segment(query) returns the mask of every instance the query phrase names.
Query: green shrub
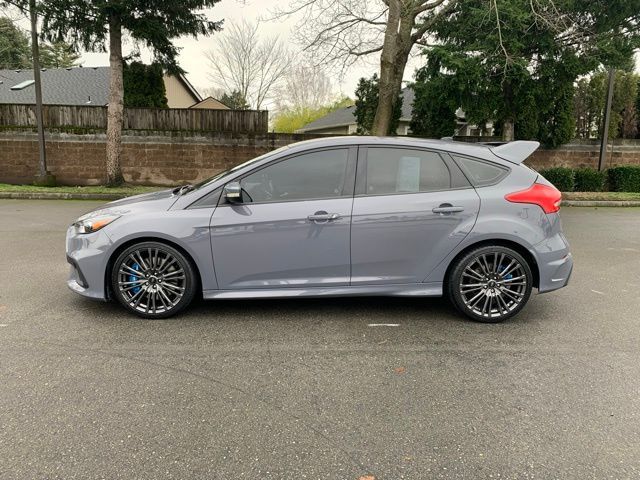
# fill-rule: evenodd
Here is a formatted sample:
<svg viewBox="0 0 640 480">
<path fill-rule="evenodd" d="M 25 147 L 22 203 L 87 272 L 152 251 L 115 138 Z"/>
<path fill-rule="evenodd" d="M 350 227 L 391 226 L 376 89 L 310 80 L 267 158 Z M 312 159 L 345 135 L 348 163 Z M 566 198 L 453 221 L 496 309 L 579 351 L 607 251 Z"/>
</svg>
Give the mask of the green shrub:
<svg viewBox="0 0 640 480">
<path fill-rule="evenodd" d="M 556 167 L 542 170 L 539 173 L 543 176 L 559 190 L 562 192 L 570 192 L 574 191 L 575 177 L 575 171 L 569 168 L 563 167 Z"/>
<path fill-rule="evenodd" d="M 598 192 L 603 191 L 606 179 L 606 173 L 603 171 L 599 171 L 592 168 L 580 168 L 575 170 L 574 169 L 575 179 L 575 184 L 574 191 L 579 192 Z"/>
<path fill-rule="evenodd" d="M 621 166 L 608 169 L 608 178 L 610 191 L 619 192 L 640 192 L 640 166 Z"/>
</svg>

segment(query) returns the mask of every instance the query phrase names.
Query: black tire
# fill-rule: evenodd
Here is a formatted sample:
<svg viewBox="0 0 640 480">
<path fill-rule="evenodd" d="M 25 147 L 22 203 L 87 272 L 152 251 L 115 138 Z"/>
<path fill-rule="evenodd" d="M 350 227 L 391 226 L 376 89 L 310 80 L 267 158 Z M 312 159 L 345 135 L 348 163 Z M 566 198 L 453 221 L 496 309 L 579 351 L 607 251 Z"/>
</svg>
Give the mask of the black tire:
<svg viewBox="0 0 640 480">
<path fill-rule="evenodd" d="M 111 274 L 111 284 L 113 295 L 124 308 L 140 317 L 148 319 L 159 319 L 171 317 L 179 313 L 191 303 L 196 294 L 198 282 L 195 268 L 190 259 L 176 249 L 161 242 L 147 241 L 130 246 L 123 251 L 113 263 Z"/>
<path fill-rule="evenodd" d="M 530 297 L 533 284 L 533 277 L 530 266 L 524 257 L 509 247 L 489 245 L 477 248 L 463 255 L 455 261 L 446 280 L 446 293 L 456 309 L 472 320 L 485 323 L 498 323 L 514 316 L 525 306 Z"/>
</svg>

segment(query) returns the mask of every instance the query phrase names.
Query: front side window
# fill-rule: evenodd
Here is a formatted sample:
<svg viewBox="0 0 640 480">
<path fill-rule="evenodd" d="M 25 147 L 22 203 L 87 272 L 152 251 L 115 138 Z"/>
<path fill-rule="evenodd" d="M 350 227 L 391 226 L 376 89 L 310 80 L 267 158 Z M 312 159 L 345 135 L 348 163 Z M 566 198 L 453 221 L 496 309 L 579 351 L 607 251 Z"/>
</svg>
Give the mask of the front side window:
<svg viewBox="0 0 640 480">
<path fill-rule="evenodd" d="M 243 193 L 243 203 L 256 203 L 290 201 L 341 197 L 345 194 L 349 149 L 334 149 L 303 154 L 270 165 L 244 177 L 240 182 Z"/>
<path fill-rule="evenodd" d="M 451 189 L 451 173 L 440 155 L 434 152 L 396 148 L 368 148 L 366 171 L 366 195 L 381 195 L 426 192 Z"/>
</svg>

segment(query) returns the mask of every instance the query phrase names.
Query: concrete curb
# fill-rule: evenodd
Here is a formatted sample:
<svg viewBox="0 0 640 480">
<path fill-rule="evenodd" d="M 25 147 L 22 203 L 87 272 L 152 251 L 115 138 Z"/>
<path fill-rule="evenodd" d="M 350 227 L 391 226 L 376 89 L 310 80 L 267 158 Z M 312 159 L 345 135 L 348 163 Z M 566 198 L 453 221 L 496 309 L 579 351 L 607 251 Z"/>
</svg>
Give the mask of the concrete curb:
<svg viewBox="0 0 640 480">
<path fill-rule="evenodd" d="M 45 200 L 96 200 L 109 201 L 121 199 L 132 195 L 120 194 L 108 194 L 86 193 L 66 193 L 44 192 L 0 192 L 0 199 Z"/>
<path fill-rule="evenodd" d="M 57 200 L 93 200 L 110 201 L 125 198 L 132 195 L 121 194 L 74 193 L 36 192 L 0 192 L 0 199 Z M 615 201 L 593 200 L 562 200 L 562 206 L 581 207 L 640 207 L 640 200 L 636 201 Z"/>
<path fill-rule="evenodd" d="M 582 207 L 640 207 L 640 201 L 615 201 L 593 200 L 563 200 L 561 206 Z"/>
</svg>

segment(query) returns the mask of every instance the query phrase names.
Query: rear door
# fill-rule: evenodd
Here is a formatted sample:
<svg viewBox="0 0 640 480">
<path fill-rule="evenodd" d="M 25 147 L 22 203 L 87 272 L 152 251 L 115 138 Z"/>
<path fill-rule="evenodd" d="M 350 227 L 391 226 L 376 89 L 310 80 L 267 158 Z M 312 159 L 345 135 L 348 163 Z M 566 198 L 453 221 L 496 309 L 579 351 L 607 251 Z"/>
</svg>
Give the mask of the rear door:
<svg viewBox="0 0 640 480">
<path fill-rule="evenodd" d="M 475 190 L 457 166 L 447 154 L 429 150 L 395 147 L 361 147 L 358 162 L 356 192 L 352 214 L 352 236 L 351 240 L 352 272 L 351 285 L 420 283 L 426 278 L 430 271 L 470 233 L 479 212 L 480 200 Z"/>
</svg>

